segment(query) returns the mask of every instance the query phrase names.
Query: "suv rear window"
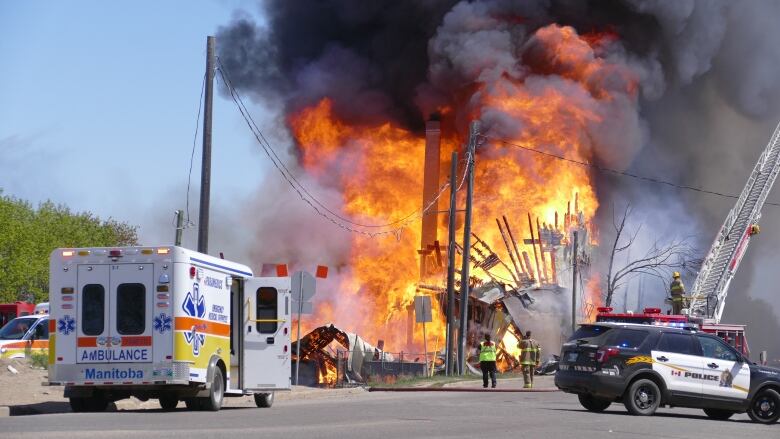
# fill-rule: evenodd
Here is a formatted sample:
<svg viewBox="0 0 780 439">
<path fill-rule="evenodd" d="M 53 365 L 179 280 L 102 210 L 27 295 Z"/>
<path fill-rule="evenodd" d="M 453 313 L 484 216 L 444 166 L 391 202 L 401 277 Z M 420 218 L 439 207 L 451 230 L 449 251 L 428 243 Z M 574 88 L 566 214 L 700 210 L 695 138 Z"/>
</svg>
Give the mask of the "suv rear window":
<svg viewBox="0 0 780 439">
<path fill-rule="evenodd" d="M 671 333 L 663 333 L 659 342 L 655 349 L 659 351 L 662 351 L 687 355 L 697 355 L 697 351 L 694 344 L 693 336 L 687 334 Z"/>
<path fill-rule="evenodd" d="M 568 341 L 572 341 L 576 340 L 583 339 L 587 340 L 599 337 L 605 334 L 612 329 L 611 327 L 596 325 L 582 325 L 571 336 Z"/>
<path fill-rule="evenodd" d="M 632 329 L 626 329 L 622 328 L 614 330 L 610 334 L 610 345 L 623 348 L 636 348 L 640 346 L 648 336 L 648 332 L 647 331 Z"/>
</svg>

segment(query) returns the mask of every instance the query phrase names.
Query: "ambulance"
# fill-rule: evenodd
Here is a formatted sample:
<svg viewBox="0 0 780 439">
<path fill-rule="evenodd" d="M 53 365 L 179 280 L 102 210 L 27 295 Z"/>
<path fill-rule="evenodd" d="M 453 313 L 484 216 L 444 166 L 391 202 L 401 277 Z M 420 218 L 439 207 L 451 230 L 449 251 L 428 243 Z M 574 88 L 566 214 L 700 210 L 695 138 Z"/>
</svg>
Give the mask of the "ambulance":
<svg viewBox="0 0 780 439">
<path fill-rule="evenodd" d="M 0 328 L 0 359 L 15 359 L 29 357 L 34 353 L 45 355 L 48 348 L 49 326 L 49 315 L 26 315 L 17 317 Z"/>
<path fill-rule="evenodd" d="M 181 400 L 189 410 L 220 410 L 224 397 L 253 396 L 258 407 L 271 407 L 275 391 L 289 391 L 291 387 L 290 321 L 291 303 L 289 277 L 257 278 L 247 266 L 175 246 L 134 246 L 117 248 L 67 248 L 55 250 L 50 257 L 49 379 L 51 385 L 62 385 L 74 412 L 104 410 L 110 402 L 133 396 L 143 401 L 156 397 L 164 410 L 173 410 Z"/>
</svg>

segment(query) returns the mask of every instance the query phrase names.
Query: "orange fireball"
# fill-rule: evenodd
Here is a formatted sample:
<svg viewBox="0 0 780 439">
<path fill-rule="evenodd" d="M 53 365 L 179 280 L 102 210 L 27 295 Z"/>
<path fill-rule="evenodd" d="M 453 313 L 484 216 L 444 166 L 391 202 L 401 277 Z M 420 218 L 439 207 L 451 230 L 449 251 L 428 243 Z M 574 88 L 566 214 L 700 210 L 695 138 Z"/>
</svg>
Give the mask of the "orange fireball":
<svg viewBox="0 0 780 439">
<path fill-rule="evenodd" d="M 522 59 L 528 70 L 522 78 L 503 77 L 492 83 L 472 83 L 466 96 L 461 89 L 453 100 L 464 100 L 442 114 L 444 127 L 465 119 L 457 109 L 482 120 L 488 140 L 478 149 L 476 161 L 473 230 L 504 258 L 504 245 L 494 220 L 505 215 L 511 224 L 521 252 L 534 250 L 522 240 L 530 238 L 526 216 L 528 212 L 547 228 L 556 227 L 556 212 L 563 213 L 568 202 L 578 196 L 579 208 L 588 224 L 599 205 L 589 167 L 536 154 L 526 149 L 542 150 L 582 162 L 593 162 L 597 145 L 588 131 L 604 122 L 603 105 L 609 105 L 617 92 L 635 100 L 637 84 L 630 70 L 599 58 L 592 47 L 609 43 L 610 36 L 580 36 L 571 28 L 552 25 L 537 30 Z M 302 166 L 324 184 L 337 188 L 342 196 L 344 216 L 364 225 L 381 224 L 407 216 L 421 206 L 425 140 L 422 135 L 389 122 L 370 127 L 351 124 L 335 115 L 331 99 L 327 98 L 288 116 L 288 124 L 299 147 Z M 415 325 L 414 346 L 408 346 L 406 334 L 408 310 L 418 293 L 420 229 L 418 221 L 405 227 L 400 234 L 372 238 L 357 234 L 344 235 L 351 243 L 350 256 L 339 276 L 338 291 L 323 304 L 314 318 L 318 323 L 330 321 L 374 344 L 381 339 L 389 352 L 409 351 L 422 352 L 422 326 Z M 429 350 L 435 337 L 444 340 L 445 325 L 440 306 L 433 306 L 434 322 L 428 326 Z M 442 157 L 466 142 L 453 133 L 443 133 Z M 447 237 L 446 222 L 439 221 L 439 241 Z M 596 302 L 591 281 L 586 291 L 591 302 Z M 495 273 L 509 279 L 511 274 L 496 266 Z M 354 225 L 358 229 L 375 232 L 372 228 Z M 445 176 L 450 164 L 442 162 Z M 473 275 L 487 276 L 478 270 Z"/>
</svg>

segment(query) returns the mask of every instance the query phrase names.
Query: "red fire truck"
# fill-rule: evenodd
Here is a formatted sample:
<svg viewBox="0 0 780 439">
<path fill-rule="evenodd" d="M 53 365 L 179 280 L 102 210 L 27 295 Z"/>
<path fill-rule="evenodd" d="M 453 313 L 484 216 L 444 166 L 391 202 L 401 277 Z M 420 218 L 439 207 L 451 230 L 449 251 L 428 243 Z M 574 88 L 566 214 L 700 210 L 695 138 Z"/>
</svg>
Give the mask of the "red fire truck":
<svg viewBox="0 0 780 439">
<path fill-rule="evenodd" d="M 641 313 L 626 312 L 622 313 L 613 313 L 613 307 L 598 307 L 597 311 L 596 322 L 617 322 L 656 325 L 691 329 L 713 334 L 721 338 L 744 355 L 749 357 L 749 348 L 746 336 L 746 325 L 728 324 L 715 323 L 704 319 L 682 315 L 675 315 L 663 314 L 660 308 L 644 308 Z"/>
<path fill-rule="evenodd" d="M 17 317 L 33 314 L 35 308 L 35 304 L 18 301 L 13 303 L 0 304 L 0 327 L 4 326 L 8 322 Z"/>
</svg>

